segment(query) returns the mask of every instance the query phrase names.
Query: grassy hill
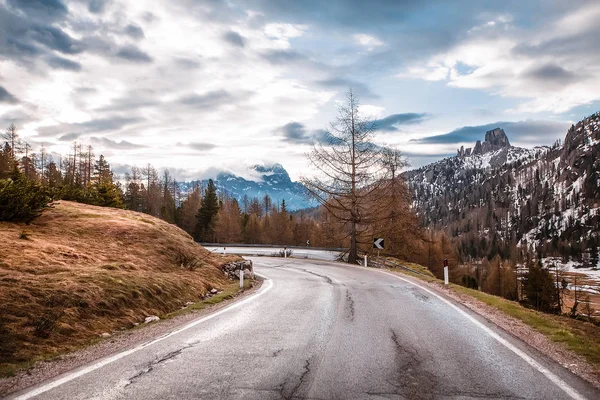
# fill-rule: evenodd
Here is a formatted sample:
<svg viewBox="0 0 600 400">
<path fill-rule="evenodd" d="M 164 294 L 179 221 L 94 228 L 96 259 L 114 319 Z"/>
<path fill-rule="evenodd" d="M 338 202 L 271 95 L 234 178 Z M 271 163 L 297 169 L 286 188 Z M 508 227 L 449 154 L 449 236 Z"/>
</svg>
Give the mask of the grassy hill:
<svg viewBox="0 0 600 400">
<path fill-rule="evenodd" d="M 179 309 L 185 302 L 197 302 L 213 288 L 221 289 L 231 283 L 219 266 L 236 258 L 215 255 L 196 244 L 188 234 L 175 226 L 148 215 L 129 211 L 91 206 L 61 200 L 29 225 L 0 222 L 0 375 L 11 372 L 15 367 L 70 350 L 86 344 L 103 333 L 131 327 L 143 321 L 148 315 L 161 315 Z"/>
</svg>

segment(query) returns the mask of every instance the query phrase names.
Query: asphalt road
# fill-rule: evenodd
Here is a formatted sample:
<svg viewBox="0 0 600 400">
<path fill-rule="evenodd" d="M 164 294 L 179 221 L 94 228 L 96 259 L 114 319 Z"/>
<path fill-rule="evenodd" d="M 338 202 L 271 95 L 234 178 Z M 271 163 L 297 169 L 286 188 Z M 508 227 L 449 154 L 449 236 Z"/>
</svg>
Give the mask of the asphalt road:
<svg viewBox="0 0 600 400">
<path fill-rule="evenodd" d="M 581 380 L 506 334 L 500 333 L 486 323 L 425 289 L 380 271 L 348 266 L 329 262 L 274 258 L 254 258 L 255 270 L 268 279 L 257 293 L 155 341 L 109 357 L 16 395 L 17 398 L 62 399 L 341 399 L 496 399 L 539 399 L 600 398 L 598 393 Z"/>
</svg>

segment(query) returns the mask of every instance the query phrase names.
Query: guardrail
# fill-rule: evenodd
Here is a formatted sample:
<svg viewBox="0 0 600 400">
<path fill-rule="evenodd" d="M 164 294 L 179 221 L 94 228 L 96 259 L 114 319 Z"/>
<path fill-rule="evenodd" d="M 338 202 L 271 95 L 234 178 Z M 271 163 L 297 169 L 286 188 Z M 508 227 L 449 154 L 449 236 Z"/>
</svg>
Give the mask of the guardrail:
<svg viewBox="0 0 600 400">
<path fill-rule="evenodd" d="M 337 252 L 344 252 L 348 250 L 344 248 L 327 248 L 323 247 L 303 246 L 278 245 L 270 244 L 246 244 L 224 243 L 216 243 L 196 242 L 205 247 L 237 247 L 260 248 L 272 248 L 283 249 L 284 247 L 288 249 L 319 250 Z"/>
</svg>

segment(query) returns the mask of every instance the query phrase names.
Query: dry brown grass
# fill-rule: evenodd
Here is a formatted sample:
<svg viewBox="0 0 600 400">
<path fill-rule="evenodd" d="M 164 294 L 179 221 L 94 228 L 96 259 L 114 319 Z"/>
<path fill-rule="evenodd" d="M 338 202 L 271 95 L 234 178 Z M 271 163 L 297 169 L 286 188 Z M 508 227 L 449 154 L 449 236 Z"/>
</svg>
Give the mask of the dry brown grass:
<svg viewBox="0 0 600 400">
<path fill-rule="evenodd" d="M 196 302 L 213 287 L 220 289 L 229 282 L 219 267 L 225 262 L 236 258 L 215 255 L 196 244 L 190 236 L 175 226 L 145 214 L 60 201 L 29 225 L 0 222 L 0 375 L 6 375 L 37 360 L 47 358 L 85 345 L 102 333 L 131 327 L 149 315 L 163 315 L 178 309 L 187 301 Z"/>
</svg>

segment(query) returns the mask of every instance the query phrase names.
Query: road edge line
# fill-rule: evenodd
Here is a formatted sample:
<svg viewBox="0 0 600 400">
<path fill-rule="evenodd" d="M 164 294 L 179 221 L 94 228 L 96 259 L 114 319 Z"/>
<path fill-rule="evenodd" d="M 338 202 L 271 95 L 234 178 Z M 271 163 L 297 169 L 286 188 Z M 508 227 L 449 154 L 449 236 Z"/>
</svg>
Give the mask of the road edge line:
<svg viewBox="0 0 600 400">
<path fill-rule="evenodd" d="M 273 286 L 273 281 L 259 274 L 254 274 L 262 278 L 266 282 L 266 286 L 260 288 L 258 292 L 237 302 L 236 302 L 188 324 L 178 329 L 159 337 L 131 348 L 95 362 L 91 365 L 70 373 L 62 377 L 41 386 L 33 389 L 15 397 L 8 397 L 14 400 L 27 400 L 53 389 L 82 376 L 101 368 L 138 351 L 146 348 L 189 329 L 218 316 L 241 306 L 261 296 L 269 291 Z"/>
<path fill-rule="evenodd" d="M 562 379 L 542 365 L 533 358 L 521 350 L 488 327 L 457 305 L 434 291 L 406 278 L 400 276 L 386 271 L 372 270 L 387 275 L 388 275 L 408 283 L 417 287 L 436 297 L 457 311 L 482 330 L 501 344 L 514 353 L 556 385 L 568 395 L 575 400 L 586 400 L 586 397 L 583 396 Z M 366 268 L 357 267 L 361 269 L 368 269 Z"/>
</svg>

